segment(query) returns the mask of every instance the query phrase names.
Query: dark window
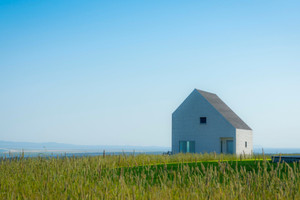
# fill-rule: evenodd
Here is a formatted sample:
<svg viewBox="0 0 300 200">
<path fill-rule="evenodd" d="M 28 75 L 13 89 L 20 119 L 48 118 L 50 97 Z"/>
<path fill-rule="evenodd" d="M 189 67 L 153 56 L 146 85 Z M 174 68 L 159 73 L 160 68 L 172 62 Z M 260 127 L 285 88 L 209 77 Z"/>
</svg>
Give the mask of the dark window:
<svg viewBox="0 0 300 200">
<path fill-rule="evenodd" d="M 223 141 L 221 139 L 220 143 L 221 141 L 221 153 L 223 153 Z"/>
<path fill-rule="evenodd" d="M 200 124 L 206 124 L 207 122 L 207 118 L 205 117 L 200 117 Z"/>
<path fill-rule="evenodd" d="M 245 143 L 245 148 L 247 148 L 247 140 Z"/>
</svg>

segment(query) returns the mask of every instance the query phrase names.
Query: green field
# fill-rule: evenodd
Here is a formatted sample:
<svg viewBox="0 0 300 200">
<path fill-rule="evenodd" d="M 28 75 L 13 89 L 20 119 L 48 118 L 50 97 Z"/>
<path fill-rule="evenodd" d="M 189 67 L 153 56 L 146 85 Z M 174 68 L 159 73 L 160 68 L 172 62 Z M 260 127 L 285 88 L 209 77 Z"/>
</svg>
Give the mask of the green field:
<svg viewBox="0 0 300 200">
<path fill-rule="evenodd" d="M 179 154 L 174 156 L 151 155 L 132 155 L 85 157 L 77 158 L 27 158 L 1 159 L 0 164 L 0 199 L 300 199 L 300 167 L 299 163 L 288 164 L 284 163 L 272 163 L 269 157 L 262 156 L 246 157 L 236 157 L 227 155 L 205 154 Z"/>
</svg>

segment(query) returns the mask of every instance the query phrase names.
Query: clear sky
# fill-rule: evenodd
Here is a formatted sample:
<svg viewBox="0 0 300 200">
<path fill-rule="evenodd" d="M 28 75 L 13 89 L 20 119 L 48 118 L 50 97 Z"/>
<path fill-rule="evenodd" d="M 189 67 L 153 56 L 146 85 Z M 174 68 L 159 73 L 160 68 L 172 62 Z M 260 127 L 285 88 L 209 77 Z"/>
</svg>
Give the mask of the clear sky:
<svg viewBox="0 0 300 200">
<path fill-rule="evenodd" d="M 56 142 L 97 145 L 110 145 L 171 146 L 171 114 L 188 95 L 196 88 L 215 93 L 237 113 L 254 131 L 254 145 L 266 147 L 299 147 L 300 133 L 300 1 L 280 0 L 258 1 L 175 1 L 86 1 L 40 0 L 36 1 L 16 0 L 12 1 L 0 0 L 0 140 L 38 142 Z"/>
</svg>

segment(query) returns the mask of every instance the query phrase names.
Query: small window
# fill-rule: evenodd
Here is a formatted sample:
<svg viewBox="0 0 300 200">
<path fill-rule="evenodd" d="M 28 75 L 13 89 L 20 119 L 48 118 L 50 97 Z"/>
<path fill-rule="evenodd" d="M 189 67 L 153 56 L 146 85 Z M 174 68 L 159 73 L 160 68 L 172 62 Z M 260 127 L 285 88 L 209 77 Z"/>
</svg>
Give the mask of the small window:
<svg viewBox="0 0 300 200">
<path fill-rule="evenodd" d="M 247 141 L 245 141 L 245 148 L 247 148 Z"/>
<path fill-rule="evenodd" d="M 207 118 L 205 117 L 200 117 L 200 124 L 206 124 L 207 122 Z"/>
</svg>

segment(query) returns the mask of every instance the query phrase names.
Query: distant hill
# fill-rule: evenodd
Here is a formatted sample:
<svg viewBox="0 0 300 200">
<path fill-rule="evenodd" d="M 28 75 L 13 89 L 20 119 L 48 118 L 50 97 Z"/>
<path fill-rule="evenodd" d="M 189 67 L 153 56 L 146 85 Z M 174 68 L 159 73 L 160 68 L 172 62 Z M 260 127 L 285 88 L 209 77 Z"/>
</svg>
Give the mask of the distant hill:
<svg viewBox="0 0 300 200">
<path fill-rule="evenodd" d="M 140 151 L 168 151 L 172 148 L 168 147 L 150 146 L 121 146 L 99 145 L 78 145 L 59 143 L 52 142 L 44 143 L 21 142 L 1 141 L 0 141 L 0 152 L 2 151 L 3 152 L 9 150 L 45 150 L 81 150 L 81 151 L 85 150 L 92 151 L 92 150 L 97 151 L 101 151 L 105 150 L 112 151 L 133 151 L 131 150 Z"/>
<path fill-rule="evenodd" d="M 0 153 L 7 152 L 9 150 L 7 149 L 0 149 Z"/>
</svg>

